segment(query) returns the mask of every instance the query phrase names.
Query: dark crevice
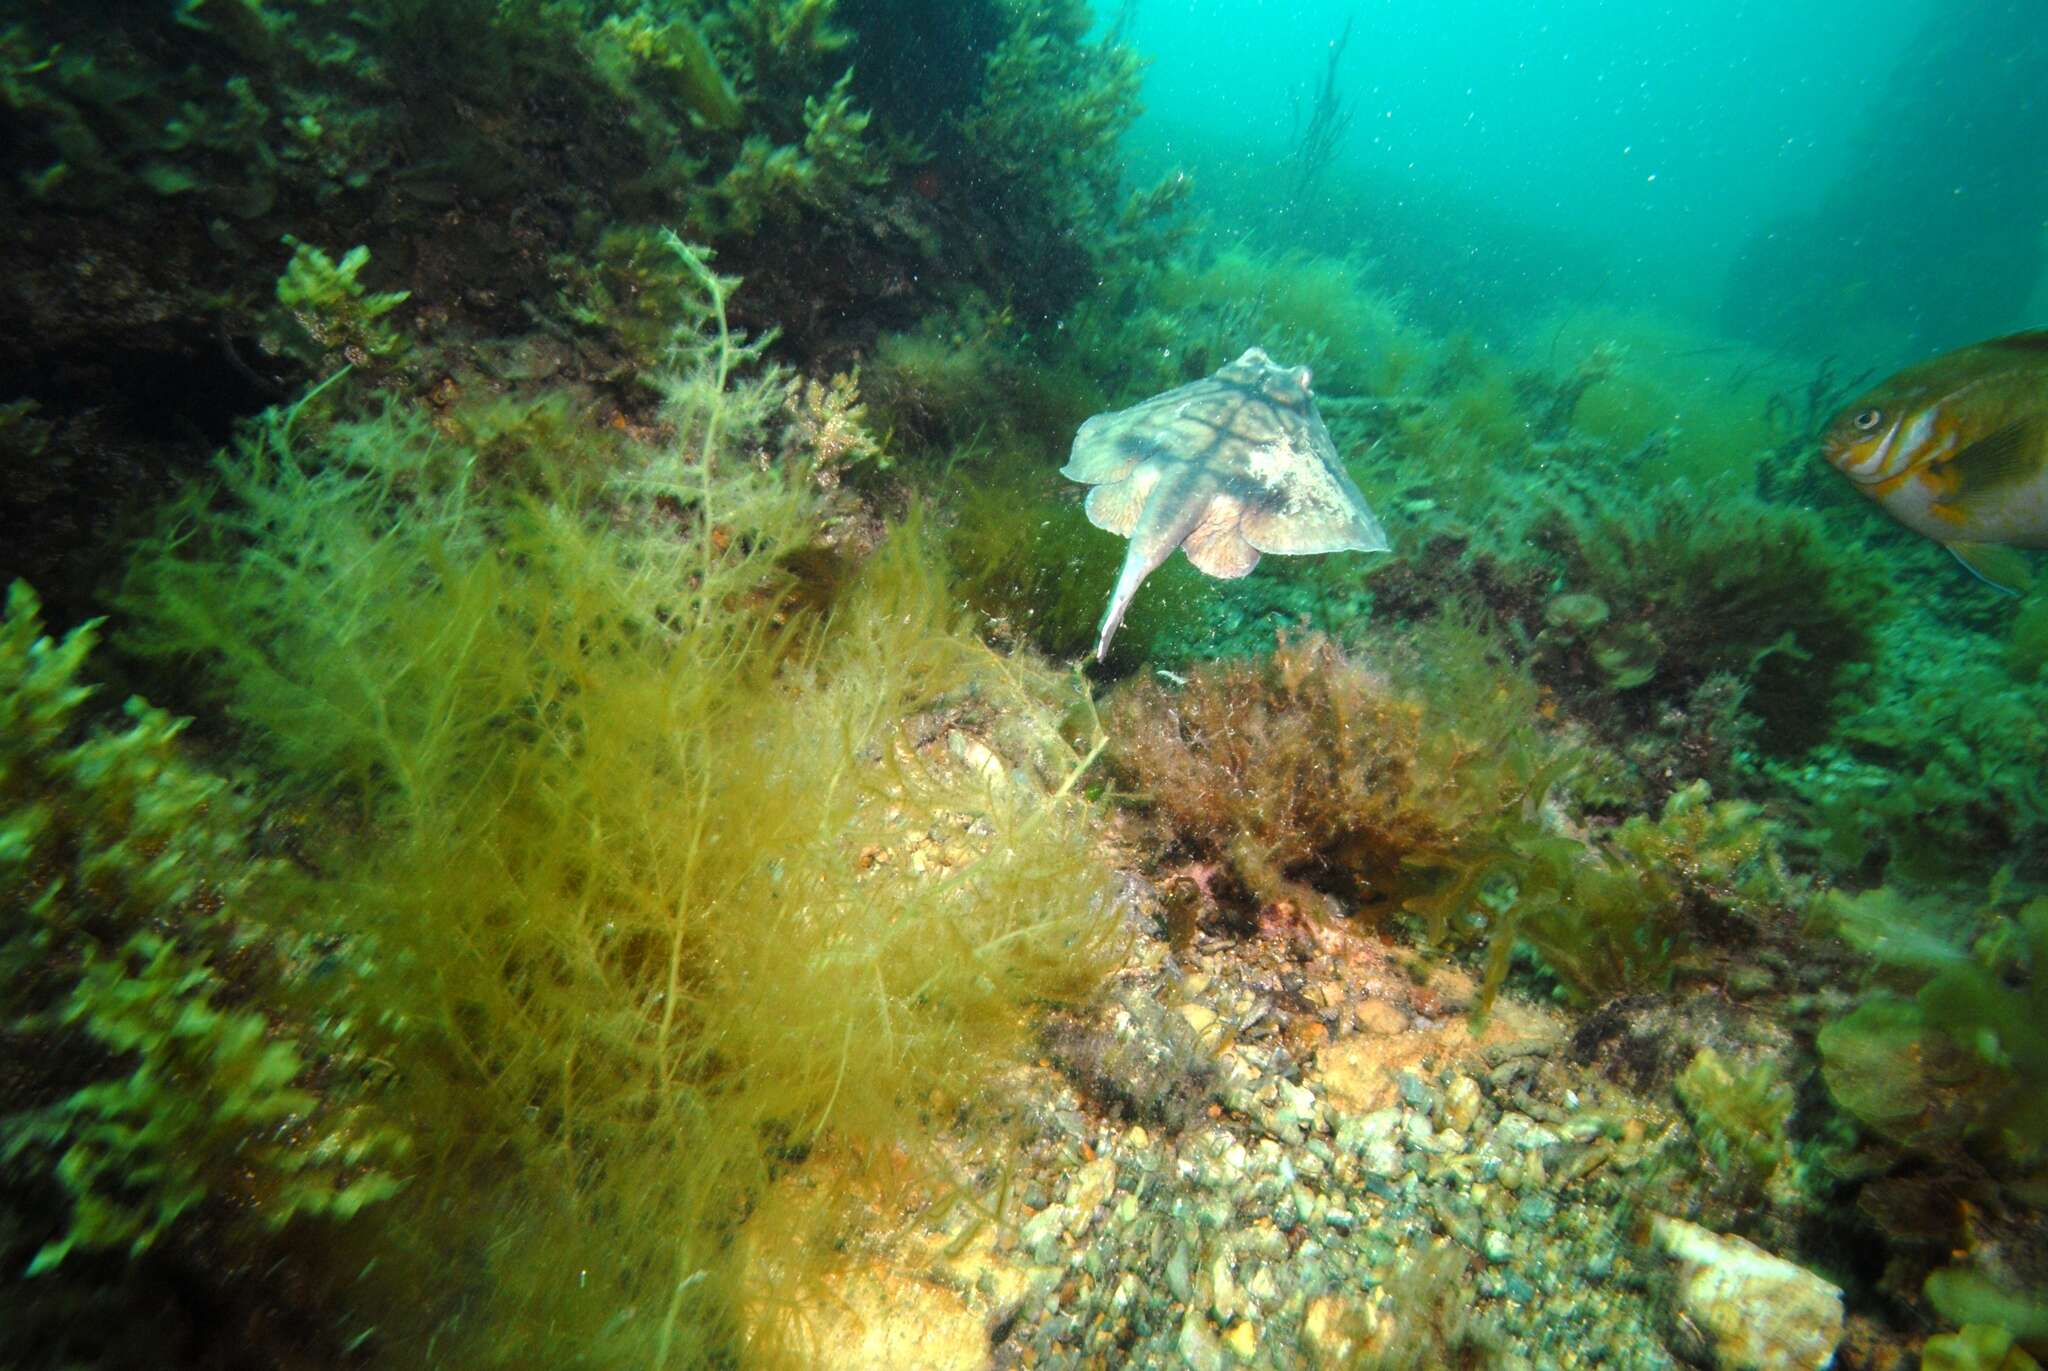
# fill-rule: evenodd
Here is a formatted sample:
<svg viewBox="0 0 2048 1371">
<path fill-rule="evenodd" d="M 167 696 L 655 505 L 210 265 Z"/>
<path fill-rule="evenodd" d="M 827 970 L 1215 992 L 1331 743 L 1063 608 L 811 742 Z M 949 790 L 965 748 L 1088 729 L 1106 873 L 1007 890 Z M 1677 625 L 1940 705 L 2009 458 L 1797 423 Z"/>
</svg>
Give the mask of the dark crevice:
<svg viewBox="0 0 2048 1371">
<path fill-rule="evenodd" d="M 214 447 L 226 441 L 238 422 L 277 402 L 285 392 L 281 384 L 264 376 L 244 360 L 253 353 L 252 341 L 199 335 L 187 351 L 139 350 L 72 351 L 37 354 L 29 363 L 0 369 L 0 403 L 32 398 L 40 406 L 38 418 L 60 427 L 70 418 L 90 410 L 99 416 L 103 438 L 126 445 L 197 442 Z"/>
</svg>

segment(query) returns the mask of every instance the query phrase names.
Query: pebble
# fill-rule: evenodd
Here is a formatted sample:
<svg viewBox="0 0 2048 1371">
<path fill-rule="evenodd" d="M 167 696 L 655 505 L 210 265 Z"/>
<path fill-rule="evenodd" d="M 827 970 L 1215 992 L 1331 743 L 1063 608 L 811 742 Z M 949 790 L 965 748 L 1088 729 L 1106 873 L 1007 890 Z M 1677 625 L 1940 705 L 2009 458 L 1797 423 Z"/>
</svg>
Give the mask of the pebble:
<svg viewBox="0 0 2048 1371">
<path fill-rule="evenodd" d="M 1093 1161 L 1086 1163 L 1074 1175 L 1068 1187 L 1067 1202 L 1070 1213 L 1067 1226 L 1070 1234 L 1077 1235 L 1087 1227 L 1097 1210 L 1115 1190 L 1117 1174 L 1116 1162 L 1108 1156 L 1099 1156 Z"/>
<path fill-rule="evenodd" d="M 1437 1140 L 1437 1136 L 1424 1114 L 1409 1114 L 1402 1122 L 1402 1136 L 1411 1148 L 1426 1153 L 1434 1153 L 1444 1150 Z"/>
<path fill-rule="evenodd" d="M 1214 1010 L 1197 1003 L 1185 1003 L 1179 1006 L 1180 1015 L 1205 1048 L 1212 1048 L 1221 1039 L 1218 1016 Z"/>
<path fill-rule="evenodd" d="M 1420 1077 L 1409 1071 L 1402 1071 L 1397 1077 L 1397 1089 L 1400 1099 L 1411 1108 L 1426 1113 L 1431 1112 L 1437 1103 L 1437 1094 Z"/>
<path fill-rule="evenodd" d="M 1236 1316 L 1241 1307 L 1238 1290 L 1233 1277 L 1231 1257 L 1227 1249 L 1212 1261 L 1208 1274 L 1211 1293 L 1210 1306 L 1218 1321 L 1227 1322 Z"/>
<path fill-rule="evenodd" d="M 1814 1274 L 1739 1237 L 1718 1235 L 1693 1223 L 1659 1215 L 1652 1219 L 1652 1238 L 1658 1248 L 1676 1261 L 1680 1274 L 1673 1296 L 1678 1311 L 1703 1333 L 1715 1365 L 1725 1371 L 1819 1371 L 1830 1364 L 1843 1334 L 1842 1291 Z"/>
<path fill-rule="evenodd" d="M 1392 1139 L 1388 1138 L 1374 1141 L 1368 1146 L 1360 1160 L 1361 1169 L 1371 1178 L 1392 1178 L 1401 1174 L 1405 1168 L 1405 1159 L 1399 1144 Z"/>
<path fill-rule="evenodd" d="M 1324 1295 L 1308 1301 L 1301 1325 L 1301 1347 L 1318 1371 L 1332 1371 L 1353 1362 L 1356 1342 L 1350 1330 L 1357 1317 L 1346 1302 L 1334 1295 Z"/>
<path fill-rule="evenodd" d="M 1558 1133 L 1520 1112 L 1504 1112 L 1492 1131 L 1491 1138 L 1500 1148 L 1528 1151 L 1553 1145 L 1561 1141 Z"/>
<path fill-rule="evenodd" d="M 1178 1350 L 1184 1364 L 1193 1371 L 1224 1371 L 1228 1364 L 1225 1348 L 1199 1310 L 1191 1307 L 1183 1315 L 1178 1340 Z"/>
<path fill-rule="evenodd" d="M 1675 1371 L 1612 1210 L 1612 1165 L 1573 1183 L 1571 1164 L 1592 1149 L 1563 1139 L 1596 1118 L 1612 1121 L 1611 1136 L 1652 1135 L 1600 1086 L 1588 1086 L 1578 1116 L 1564 1106 L 1566 1080 L 1586 1080 L 1567 1064 L 1525 1053 L 1486 1072 L 1387 1070 L 1392 1104 L 1362 1115 L 1332 1109 L 1315 1075 L 1296 1080 L 1297 1066 L 1277 1038 L 1221 1052 L 1212 1096 L 1228 1109 L 1164 1136 L 1132 1125 L 1108 1133 L 1070 1098 L 1048 1107 L 1045 1160 L 1018 1177 L 1015 1194 L 1032 1200 L 1002 1248 L 1035 1265 L 997 1364 L 1178 1366 L 1213 1371 L 1254 1364 L 1295 1371 L 1334 1371 L 1361 1358 L 1377 1304 L 1415 1299 L 1410 1279 L 1423 1254 L 1448 1238 L 1474 1255 L 1458 1305 L 1493 1332 L 1507 1369 L 1603 1367 L 1603 1371 Z M 1255 1004 L 1220 976 L 1172 1010 L 1197 1038 L 1240 1020 Z M 1405 1015 L 1381 1003 L 1391 1031 L 1407 1031 Z"/>
<path fill-rule="evenodd" d="M 1368 1000 L 1360 1003 L 1353 1009 L 1353 1019 L 1361 1033 L 1386 1036 L 1404 1033 L 1410 1026 L 1409 1016 L 1388 1002 L 1381 1000 Z"/>
<path fill-rule="evenodd" d="M 1255 1359 L 1258 1345 L 1257 1331 L 1249 1320 L 1237 1323 L 1225 1337 L 1224 1342 L 1235 1357 L 1242 1362 L 1249 1363 Z"/>
<path fill-rule="evenodd" d="M 1019 1243 L 1032 1262 L 1039 1265 L 1051 1265 L 1057 1263 L 1064 1245 L 1063 1232 L 1067 1225 L 1070 1213 L 1064 1206 L 1048 1206 L 1025 1222 L 1019 1234 Z"/>
<path fill-rule="evenodd" d="M 1458 1075 L 1452 1078 L 1445 1090 L 1438 1116 L 1439 1125 L 1460 1133 L 1468 1132 L 1479 1115 L 1482 1099 L 1478 1083 L 1468 1076 Z"/>
</svg>

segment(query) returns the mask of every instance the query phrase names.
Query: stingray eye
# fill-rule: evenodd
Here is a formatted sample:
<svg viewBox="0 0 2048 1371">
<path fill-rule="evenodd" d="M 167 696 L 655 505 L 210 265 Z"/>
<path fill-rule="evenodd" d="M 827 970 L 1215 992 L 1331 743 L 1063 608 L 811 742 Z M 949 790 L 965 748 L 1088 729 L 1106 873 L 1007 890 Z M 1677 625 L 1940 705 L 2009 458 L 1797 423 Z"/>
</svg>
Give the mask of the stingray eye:
<svg viewBox="0 0 2048 1371">
<path fill-rule="evenodd" d="M 1859 431 L 1868 433 L 1876 429 L 1882 423 L 1884 415 L 1880 409 L 1868 408 L 1854 415 L 1851 421 L 1853 426 Z"/>
</svg>

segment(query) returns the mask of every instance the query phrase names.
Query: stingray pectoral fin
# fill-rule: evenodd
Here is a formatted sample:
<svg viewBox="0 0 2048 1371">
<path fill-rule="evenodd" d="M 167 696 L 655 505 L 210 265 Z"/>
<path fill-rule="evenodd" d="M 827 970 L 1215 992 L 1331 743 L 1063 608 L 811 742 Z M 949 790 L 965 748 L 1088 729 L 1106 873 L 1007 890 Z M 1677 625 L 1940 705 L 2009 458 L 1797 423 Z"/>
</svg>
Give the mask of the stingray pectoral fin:
<svg viewBox="0 0 2048 1371">
<path fill-rule="evenodd" d="M 2013 548 L 1997 544 L 1962 542 L 1952 542 L 1944 544 L 1964 567 L 1980 579 L 2005 594 L 2018 595 L 2026 593 L 2032 587 L 2033 575 L 2026 558 Z"/>
<path fill-rule="evenodd" d="M 1093 485 L 1122 480 L 1150 455 L 1142 430 L 1134 426 L 1126 410 L 1093 416 L 1084 422 L 1075 436 L 1068 461 L 1059 473 L 1070 480 Z"/>
<path fill-rule="evenodd" d="M 1258 492 L 1244 491 L 1243 535 L 1258 550 L 1272 554 L 1305 555 L 1351 550 L 1387 551 L 1385 532 L 1358 487 L 1340 463 L 1319 423 L 1311 433 L 1304 451 L 1260 474 Z"/>
<path fill-rule="evenodd" d="M 1235 579 L 1247 575 L 1258 563 L 1261 553 L 1243 537 L 1241 526 L 1244 510 L 1238 500 L 1226 493 L 1211 498 L 1201 520 L 1188 534 L 1180 546 L 1189 559 L 1204 574 L 1221 579 Z"/>
<path fill-rule="evenodd" d="M 1263 552 L 1287 555 L 1320 554 L 1341 551 L 1389 551 L 1384 531 L 1372 513 L 1361 501 L 1356 509 L 1345 507 L 1311 509 L 1291 512 L 1283 510 L 1247 510 L 1242 521 L 1242 535 L 1255 548 Z"/>
<path fill-rule="evenodd" d="M 1324 551 L 1386 551 L 1386 533 L 1362 497 L 1356 504 L 1350 500 L 1296 502 L 1290 506 L 1246 509 L 1242 524 L 1246 542 L 1261 550 L 1297 556 Z"/>
<path fill-rule="evenodd" d="M 1155 465 L 1145 462 L 1120 480 L 1096 486 L 1088 492 L 1084 506 L 1088 519 L 1096 527 L 1123 537 L 1132 536 L 1143 513 L 1145 505 L 1158 481 L 1159 471 Z"/>
</svg>

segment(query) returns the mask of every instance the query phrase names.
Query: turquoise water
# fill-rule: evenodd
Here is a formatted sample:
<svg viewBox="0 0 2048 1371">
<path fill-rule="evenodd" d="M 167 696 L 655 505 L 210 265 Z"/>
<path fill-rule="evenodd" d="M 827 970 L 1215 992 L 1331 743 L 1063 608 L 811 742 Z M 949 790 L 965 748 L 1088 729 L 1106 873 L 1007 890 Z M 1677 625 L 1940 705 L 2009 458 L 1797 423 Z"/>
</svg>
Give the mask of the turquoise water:
<svg viewBox="0 0 2048 1371">
<path fill-rule="evenodd" d="M 2048 591 L 2001 595 L 1980 542 L 2039 563 L 2048 444 L 2008 418 L 2042 399 L 2039 338 L 1967 345 L 2048 321 L 2048 10 L 2042 0 L 1699 0 L 1695 5 L 1409 0 L 126 0 L 0 13 L 0 840 L 0 1363 L 7 1367 L 1179 1367 L 1662 1368 L 1705 1363 L 1665 1258 L 1739 1237 L 1832 1291 L 1838 1371 L 2048 1363 Z M 1835 460 L 1900 432 L 1994 438 L 1945 468 L 1857 488 L 1820 457 L 1836 414 Z M 1889 399 L 1884 378 L 1954 349 L 2005 411 Z M 1956 519 L 2012 513 L 2036 515 L 1967 539 L 1878 500 L 1957 493 Z M 871 1331 L 943 1334 L 951 1358 L 879 1353 Z M 1144 574 L 1112 644 L 1097 627 Z"/>
<path fill-rule="evenodd" d="M 2048 108 L 2038 94 L 2048 62 L 2048 22 L 2034 3 L 1930 5 L 1915 0 L 1687 5 L 1580 2 L 1534 5 L 1465 0 L 1430 5 L 1147 0 L 1135 9 L 1130 41 L 1153 60 L 1131 149 L 1140 170 L 1179 165 L 1195 174 L 1200 202 L 1250 234 L 1385 255 L 1425 312 L 1449 320 L 1568 299 L 1641 305 L 1728 325 L 1768 344 L 1775 322 L 1788 341 L 1870 353 L 1877 362 L 2020 327 L 2048 312 L 2039 266 L 2048 204 L 2041 149 L 2048 144 Z M 1347 22 L 1352 26 L 1334 89 L 1353 117 L 1326 175 L 1303 204 L 1275 194 L 1271 175 Z M 1745 254 L 1762 251 L 1762 276 L 1741 271 Z M 1731 300 L 1730 294 L 1781 294 L 1774 302 Z M 1932 292 L 1970 297 L 1933 303 Z"/>
</svg>

